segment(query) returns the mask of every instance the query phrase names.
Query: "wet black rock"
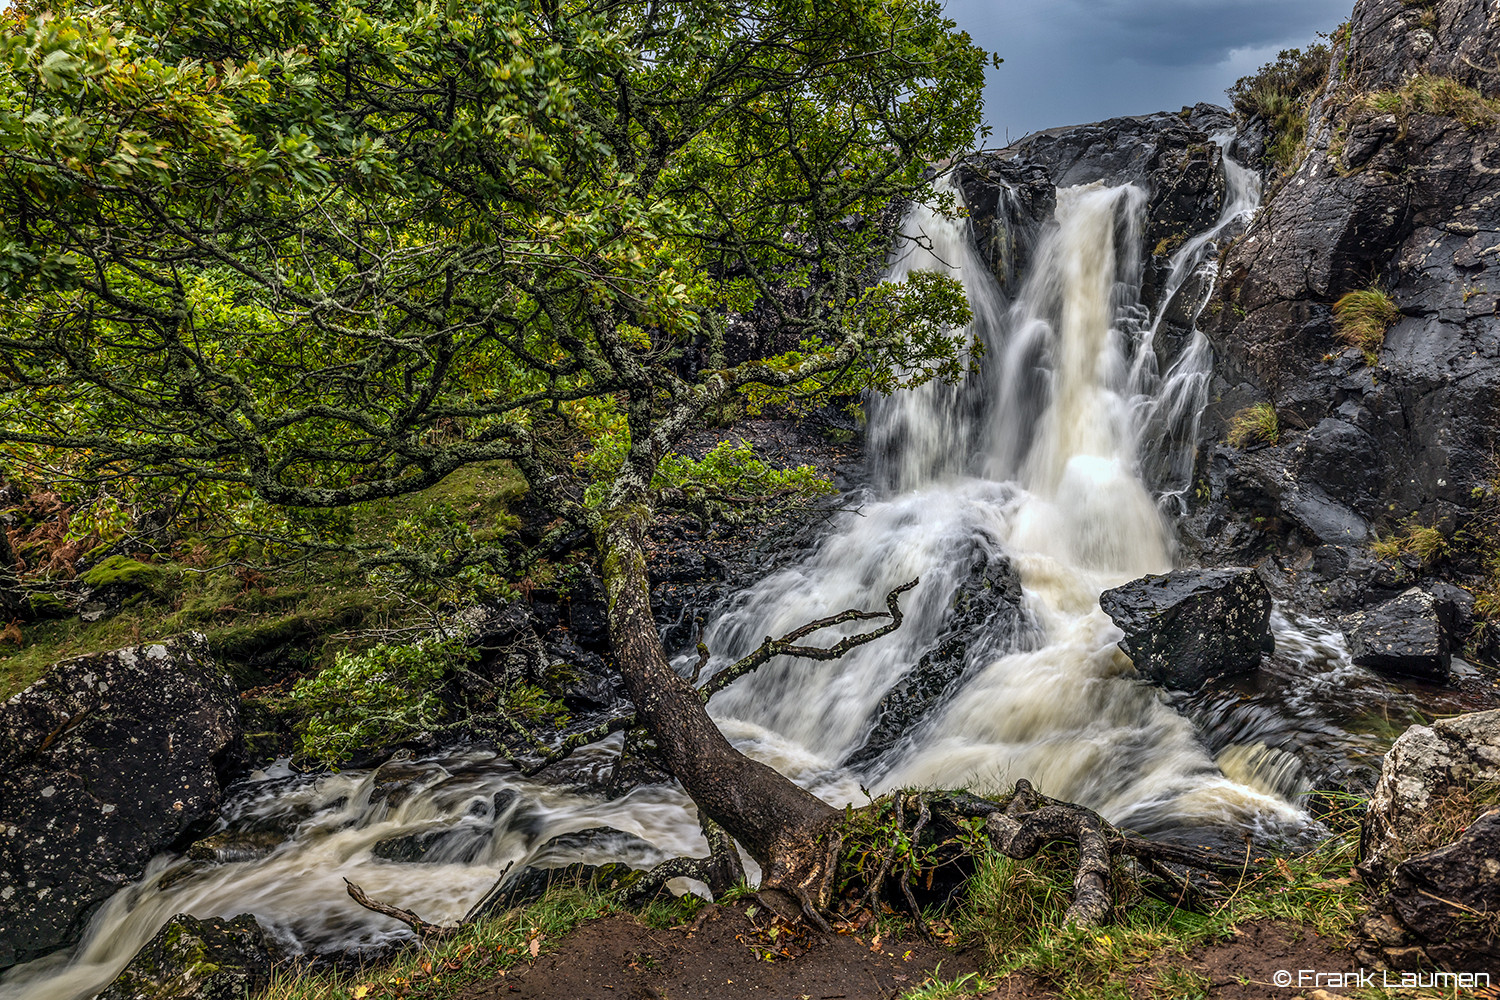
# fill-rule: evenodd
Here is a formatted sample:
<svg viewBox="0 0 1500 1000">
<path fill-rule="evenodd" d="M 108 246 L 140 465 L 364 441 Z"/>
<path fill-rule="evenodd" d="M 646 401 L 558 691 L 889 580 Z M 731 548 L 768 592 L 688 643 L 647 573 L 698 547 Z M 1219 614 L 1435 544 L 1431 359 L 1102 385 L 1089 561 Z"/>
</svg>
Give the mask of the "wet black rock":
<svg viewBox="0 0 1500 1000">
<path fill-rule="evenodd" d="M 985 650 L 1015 650 L 1027 648 L 1034 624 L 1025 606 L 1019 577 L 1010 562 L 1002 558 L 990 559 L 980 556 L 965 582 L 956 590 L 946 629 L 929 652 L 887 692 L 878 705 L 874 726 L 864 743 L 843 761 L 847 767 L 863 767 L 883 756 L 938 706 L 955 687 L 976 655 Z"/>
<path fill-rule="evenodd" d="M 384 802 L 388 809 L 397 809 L 414 794 L 441 781 L 449 776 L 449 772 L 439 764 L 429 761 L 417 761 L 409 750 L 401 750 L 377 768 L 372 778 L 372 786 L 369 799 L 371 803 Z"/>
<path fill-rule="evenodd" d="M 1268 590 L 1252 568 L 1227 568 L 1215 570 L 1186 570 L 1145 577 L 1101 594 L 1100 606 L 1126 634 L 1119 644 L 1139 671 L 1154 682 L 1175 689 L 1194 691 L 1210 678 L 1252 672 L 1273 643 L 1269 629 L 1271 599 Z"/>
<path fill-rule="evenodd" d="M 494 828 L 491 823 L 465 819 L 449 827 L 378 841 L 371 850 L 374 857 L 399 863 L 447 863 L 470 864 L 493 840 Z"/>
<path fill-rule="evenodd" d="M 76 941 L 89 912 L 107 897 L 140 877 L 151 857 L 177 843 L 214 814 L 222 798 L 222 780 L 237 763 L 240 741 L 235 686 L 206 653 L 201 637 L 183 637 L 161 644 L 145 645 L 63 661 L 0 708 L 0 969 Z"/>
<path fill-rule="evenodd" d="M 1435 967 L 1454 972 L 1487 973 L 1500 966 L 1500 933 L 1492 916 L 1500 911 L 1500 810 L 1491 808 L 1469 822 L 1457 839 L 1446 846 L 1408 859 L 1396 866 L 1389 884 L 1360 921 L 1356 953 L 1363 962 L 1412 971 Z"/>
<path fill-rule="evenodd" d="M 546 665 L 537 679 L 547 691 L 560 697 L 571 710 L 609 708 L 627 697 L 618 672 L 597 653 L 582 647 L 565 632 L 550 639 L 546 645 Z"/>
<path fill-rule="evenodd" d="M 204 838 L 193 843 L 186 852 L 187 860 L 220 864 L 257 860 L 270 854 L 288 838 L 281 831 L 263 830 L 257 831 L 227 830 Z"/>
<path fill-rule="evenodd" d="M 1457 629 L 1457 610 L 1454 602 L 1419 588 L 1412 588 L 1396 598 L 1343 617 L 1339 625 L 1348 641 L 1355 665 L 1382 672 L 1441 682 L 1448 680 L 1452 659 L 1453 637 Z"/>
<path fill-rule="evenodd" d="M 1053 217 L 1056 201 L 1056 188 L 1045 165 L 984 154 L 980 154 L 967 159 L 955 174 L 968 208 L 977 249 L 1007 296 L 1014 299 L 1024 277 L 1043 225 Z"/>
<path fill-rule="evenodd" d="M 539 848 L 533 860 L 536 867 L 561 862 L 579 862 L 596 864 L 618 862 L 634 868 L 643 868 L 665 859 L 663 852 L 653 844 L 636 835 L 607 826 L 600 826 L 561 834 L 550 839 Z"/>
<path fill-rule="evenodd" d="M 124 971 L 95 998 L 99 1000 L 236 1000 L 255 995 L 269 980 L 274 960 L 255 917 L 245 913 L 230 919 L 215 918 L 200 920 L 184 913 L 173 917 L 131 961 Z"/>
<path fill-rule="evenodd" d="M 1356 94 L 1399 89 L 1428 74 L 1442 74 L 1492 97 L 1500 92 L 1500 79 L 1476 53 L 1495 51 L 1500 34 L 1485 0 L 1445 0 L 1435 5 L 1408 5 L 1399 0 L 1358 0 L 1347 33 L 1331 54 L 1327 87 L 1309 110 L 1305 156 L 1286 182 L 1271 194 L 1248 230 L 1221 258 L 1220 299 L 1209 307 L 1216 372 L 1199 445 L 1206 455 L 1222 450 L 1226 427 L 1240 409 L 1256 401 L 1271 401 L 1280 417 L 1281 441 L 1272 452 L 1277 476 L 1263 478 L 1274 507 L 1216 515 L 1263 531 L 1263 551 L 1327 545 L 1365 546 L 1376 533 L 1392 533 L 1407 519 L 1451 533 L 1485 512 L 1493 457 L 1500 440 L 1500 309 L 1492 276 L 1500 266 L 1500 230 L 1492 206 L 1500 194 L 1500 132 L 1465 121 L 1466 114 L 1419 110 L 1421 101 L 1385 102 L 1350 100 Z M 1340 340 L 1331 308 L 1346 292 L 1382 288 L 1400 316 L 1367 352 Z M 1201 558 L 1211 559 L 1217 533 L 1193 531 L 1187 541 Z M 1340 604 L 1353 599 L 1336 575 L 1326 581 Z"/>
</svg>

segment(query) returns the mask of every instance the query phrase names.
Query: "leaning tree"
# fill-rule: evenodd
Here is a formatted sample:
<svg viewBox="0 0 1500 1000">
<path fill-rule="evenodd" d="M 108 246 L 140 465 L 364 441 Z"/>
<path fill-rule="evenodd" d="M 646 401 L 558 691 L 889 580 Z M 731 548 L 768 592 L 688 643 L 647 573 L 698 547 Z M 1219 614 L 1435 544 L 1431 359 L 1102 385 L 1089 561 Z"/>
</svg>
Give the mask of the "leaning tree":
<svg viewBox="0 0 1500 1000">
<path fill-rule="evenodd" d="M 688 0 L 480 0 L 462 5 L 390 0 L 130 0 L 105 8 L 53 3 L 44 17 L 11 16 L 0 75 L 0 442 L 71 457 L 70 475 L 126 483 L 157 499 L 250 496 L 274 506 L 314 512 L 420 491 L 470 463 L 508 460 L 548 510 L 589 532 L 604 585 L 613 656 L 642 725 L 705 818 L 737 841 L 764 869 L 763 894 L 819 923 L 839 885 L 904 891 L 916 857 L 896 843 L 984 841 L 1025 857 L 1056 836 L 1081 843 L 1075 918 L 1094 921 L 1107 913 L 1109 856 L 1150 851 L 1085 811 L 1020 790 L 1004 804 L 957 796 L 894 799 L 894 817 L 863 825 L 728 744 L 703 707 L 719 677 L 700 687 L 668 664 L 650 611 L 645 530 L 664 512 L 754 507 L 759 496 L 815 486 L 795 473 L 683 456 L 678 445 L 709 411 L 870 390 L 888 391 L 965 370 L 967 306 L 956 282 L 927 273 L 890 285 L 870 281 L 890 247 L 889 206 L 930 196 L 931 166 L 973 141 L 986 57 L 928 0 Z M 775 318 L 779 349 L 731 363 L 724 317 L 754 308 Z M 800 631 L 757 650 L 733 669 L 742 673 L 774 655 L 833 656 Z M 453 572 L 473 553 L 372 553 Z M 900 624 L 896 593 L 882 628 Z"/>
</svg>

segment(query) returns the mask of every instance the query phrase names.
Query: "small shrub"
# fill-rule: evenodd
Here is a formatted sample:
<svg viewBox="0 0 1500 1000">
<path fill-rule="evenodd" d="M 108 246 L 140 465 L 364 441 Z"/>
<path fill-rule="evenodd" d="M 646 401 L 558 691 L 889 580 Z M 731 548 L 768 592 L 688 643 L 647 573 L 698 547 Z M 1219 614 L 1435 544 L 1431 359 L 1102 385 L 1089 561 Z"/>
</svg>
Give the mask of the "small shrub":
<svg viewBox="0 0 1500 1000">
<path fill-rule="evenodd" d="M 1227 441 L 1232 447 L 1241 448 L 1260 443 L 1274 445 L 1279 441 L 1279 424 L 1275 408 L 1268 402 L 1260 402 L 1239 411 L 1230 419 Z"/>
<path fill-rule="evenodd" d="M 1348 292 L 1336 301 L 1333 308 L 1336 335 L 1346 343 L 1361 350 L 1368 364 L 1375 364 L 1387 330 L 1400 318 L 1400 311 L 1387 293 L 1377 287 Z"/>
<path fill-rule="evenodd" d="M 508 714 L 530 724 L 549 718 L 557 726 L 565 725 L 570 719 L 564 703 L 537 685 L 523 683 L 514 686 L 507 690 L 502 700 L 502 709 Z"/>
<path fill-rule="evenodd" d="M 334 665 L 296 683 L 290 696 L 308 716 L 301 737 L 301 753 L 330 763 L 342 760 L 361 747 L 372 748 L 396 742 L 438 721 L 443 707 L 436 688 L 453 666 L 476 655 L 458 639 L 407 645 L 381 644 L 359 653 L 338 653 Z"/>
<path fill-rule="evenodd" d="M 1268 128 L 1267 153 L 1282 175 L 1290 173 L 1297 164 L 1305 139 L 1308 107 L 1323 85 L 1329 68 L 1330 50 L 1327 45 L 1319 43 L 1303 49 L 1282 50 L 1275 61 L 1263 65 L 1257 73 L 1241 78 L 1226 91 L 1237 111 L 1246 116 L 1259 116 Z"/>
</svg>

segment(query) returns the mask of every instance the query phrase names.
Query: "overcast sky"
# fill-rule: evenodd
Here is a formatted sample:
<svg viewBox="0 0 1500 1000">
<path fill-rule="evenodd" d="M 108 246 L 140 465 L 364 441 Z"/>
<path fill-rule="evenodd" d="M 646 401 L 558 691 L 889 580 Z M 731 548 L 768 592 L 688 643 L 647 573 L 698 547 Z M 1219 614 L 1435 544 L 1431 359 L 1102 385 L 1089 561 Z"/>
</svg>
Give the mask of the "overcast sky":
<svg viewBox="0 0 1500 1000">
<path fill-rule="evenodd" d="M 1177 108 L 1202 101 L 1225 105 L 1224 88 L 1271 59 L 1283 48 L 1306 46 L 1348 18 L 1354 0 L 946 0 L 946 12 L 984 48 L 1001 56 L 1005 63 L 987 73 L 986 116 L 994 131 L 987 145 L 1002 146 L 1033 130 Z"/>
</svg>

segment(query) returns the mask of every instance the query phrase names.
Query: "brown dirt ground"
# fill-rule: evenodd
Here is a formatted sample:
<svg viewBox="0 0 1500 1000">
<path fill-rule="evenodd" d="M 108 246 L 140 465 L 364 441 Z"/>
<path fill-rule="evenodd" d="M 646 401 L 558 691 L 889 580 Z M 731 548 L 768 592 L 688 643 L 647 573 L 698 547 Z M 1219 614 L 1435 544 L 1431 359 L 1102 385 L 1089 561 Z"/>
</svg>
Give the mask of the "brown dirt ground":
<svg viewBox="0 0 1500 1000">
<path fill-rule="evenodd" d="M 657 930 L 621 914 L 584 924 L 560 942 L 556 950 L 505 975 L 470 987 L 459 1000 L 891 1000 L 924 982 L 941 965 L 938 976 L 946 981 L 976 970 L 974 958 L 917 940 L 874 940 L 874 928 L 828 935 L 773 926 L 763 912 L 747 918 L 745 904 L 708 907 L 691 925 Z M 1185 964 L 1209 979 L 1211 1000 L 1293 1000 L 1300 992 L 1273 984 L 1276 971 L 1306 969 L 1338 971 L 1357 967 L 1350 954 L 1302 927 L 1265 923 L 1245 926 L 1236 938 L 1196 949 Z M 1056 995 L 1028 976 L 1012 975 L 983 1000 L 1051 1000 Z M 1143 988 L 1151 972 L 1148 965 L 1139 975 Z"/>
</svg>

